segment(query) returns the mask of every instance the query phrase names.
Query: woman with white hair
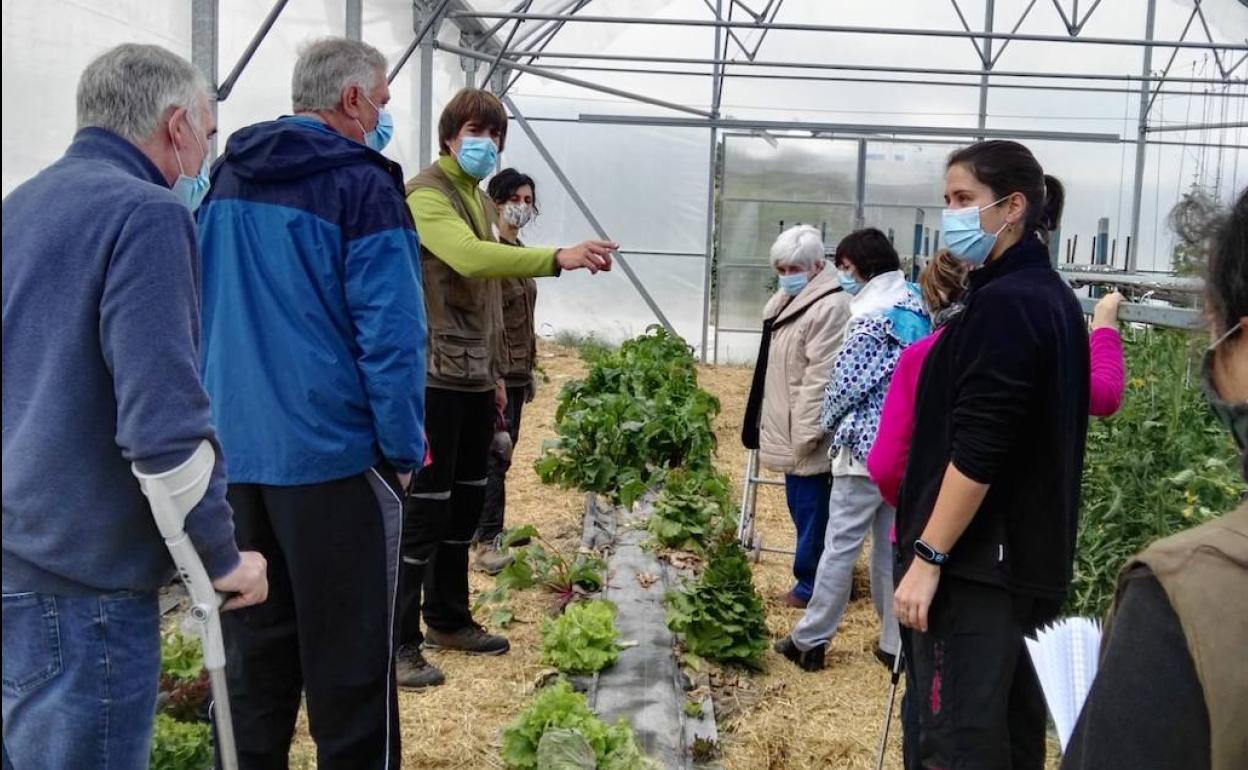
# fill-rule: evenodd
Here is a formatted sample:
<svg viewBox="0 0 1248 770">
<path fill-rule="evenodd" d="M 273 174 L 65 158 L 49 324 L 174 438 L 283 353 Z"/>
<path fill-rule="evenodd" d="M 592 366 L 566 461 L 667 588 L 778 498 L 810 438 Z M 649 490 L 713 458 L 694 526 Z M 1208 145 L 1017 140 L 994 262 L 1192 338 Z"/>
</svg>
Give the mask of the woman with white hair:
<svg viewBox="0 0 1248 770">
<path fill-rule="evenodd" d="M 769 469 L 784 473 L 788 507 L 798 533 L 793 571 L 796 585 L 780 599 L 787 605 L 802 608 L 809 602 L 823 546 L 832 478 L 828 452 L 830 439 L 821 421 L 822 402 L 834 358 L 841 345 L 843 330 L 849 318 L 849 296 L 841 289 L 835 270 L 825 270 L 824 247 L 819 231 L 809 225 L 797 225 L 782 232 L 771 247 L 770 261 L 778 277 L 779 289 L 764 308 L 763 337 L 747 408 L 743 441 L 748 448 L 758 449 L 761 463 Z"/>
</svg>

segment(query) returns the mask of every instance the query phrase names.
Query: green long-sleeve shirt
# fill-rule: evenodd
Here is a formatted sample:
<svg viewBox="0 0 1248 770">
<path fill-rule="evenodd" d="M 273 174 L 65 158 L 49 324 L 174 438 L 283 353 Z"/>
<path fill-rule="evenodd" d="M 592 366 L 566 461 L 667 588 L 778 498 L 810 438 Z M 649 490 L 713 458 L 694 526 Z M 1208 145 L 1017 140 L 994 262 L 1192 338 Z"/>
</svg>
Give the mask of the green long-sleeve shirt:
<svg viewBox="0 0 1248 770">
<path fill-rule="evenodd" d="M 436 189 L 422 188 L 411 193 L 406 199 L 415 221 L 421 244 L 460 275 L 469 278 L 515 278 L 553 276 L 558 272 L 554 257 L 556 249 L 549 247 L 518 247 L 480 239 L 444 196 Z M 478 181 L 464 172 L 452 155 L 442 155 L 437 162 L 460 195 L 469 212 L 483 232 L 489 229 L 477 190 Z"/>
</svg>

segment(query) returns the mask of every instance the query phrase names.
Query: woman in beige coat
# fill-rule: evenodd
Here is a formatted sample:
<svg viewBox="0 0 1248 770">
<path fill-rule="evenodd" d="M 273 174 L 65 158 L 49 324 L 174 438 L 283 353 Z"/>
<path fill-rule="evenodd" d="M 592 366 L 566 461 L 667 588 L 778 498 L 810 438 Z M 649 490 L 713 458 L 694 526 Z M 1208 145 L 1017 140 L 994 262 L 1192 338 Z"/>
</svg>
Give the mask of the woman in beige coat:
<svg viewBox="0 0 1248 770">
<path fill-rule="evenodd" d="M 778 276 L 780 288 L 764 309 L 764 340 L 758 365 L 765 372 L 761 379 L 761 407 L 754 410 L 756 417 L 747 415 L 747 425 L 756 425 L 760 462 L 771 470 L 784 473 L 787 503 L 798 534 L 794 567 L 795 587 L 781 599 L 791 606 L 804 607 L 809 600 L 823 547 L 832 477 L 828 452 L 830 439 L 821 422 L 821 409 L 830 371 L 849 318 L 849 296 L 841 290 L 835 269 L 825 269 L 824 246 L 818 230 L 808 225 L 796 225 L 781 233 L 770 250 L 771 263 Z M 759 390 L 759 378 L 756 374 L 755 391 Z"/>
</svg>

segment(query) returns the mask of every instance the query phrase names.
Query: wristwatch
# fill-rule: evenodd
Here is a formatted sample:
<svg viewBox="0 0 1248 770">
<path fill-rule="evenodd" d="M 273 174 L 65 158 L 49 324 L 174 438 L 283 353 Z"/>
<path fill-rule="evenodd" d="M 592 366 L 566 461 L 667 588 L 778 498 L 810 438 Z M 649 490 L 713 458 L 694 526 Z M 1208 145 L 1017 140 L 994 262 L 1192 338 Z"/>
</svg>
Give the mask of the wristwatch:
<svg viewBox="0 0 1248 770">
<path fill-rule="evenodd" d="M 920 539 L 915 541 L 913 548 L 915 555 L 922 560 L 937 566 L 942 566 L 948 562 L 949 558 L 949 554 L 938 551 L 923 540 Z"/>
</svg>

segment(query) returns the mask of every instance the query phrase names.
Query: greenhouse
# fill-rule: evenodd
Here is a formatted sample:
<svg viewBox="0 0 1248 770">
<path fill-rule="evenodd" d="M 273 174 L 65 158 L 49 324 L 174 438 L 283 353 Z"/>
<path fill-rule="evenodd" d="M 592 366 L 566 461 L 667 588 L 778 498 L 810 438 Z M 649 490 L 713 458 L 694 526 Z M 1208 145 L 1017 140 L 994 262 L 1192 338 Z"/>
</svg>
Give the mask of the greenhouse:
<svg viewBox="0 0 1248 770">
<path fill-rule="evenodd" d="M 1157 767 L 1233 767 L 1248 759 L 1246 683 L 1227 646 L 1248 644 L 1244 496 L 1248 296 L 1248 0 L 181 0 L 4 0 L 4 423 L 5 533 L 5 767 L 130 766 L 111 748 L 49 749 L 45 733 L 75 734 L 48 716 L 74 665 L 71 598 L 139 594 L 141 560 L 159 557 L 160 636 L 155 720 L 112 717 L 152 767 L 605 768 L 848 768 L 972 766 L 1099 768 L 1151 753 Z M 82 116 L 122 109 L 83 101 L 90 88 L 142 89 L 142 68 L 97 72 L 124 43 L 158 47 L 191 65 L 208 101 L 163 101 L 150 143 Z M 157 187 L 171 188 L 192 210 L 135 236 L 123 185 L 76 157 L 107 144 Z M 50 458 L 82 437 L 86 473 L 69 506 L 112 497 L 86 556 L 49 509 Z M 1180 645 L 1181 671 L 1134 696 L 1174 707 L 1113 720 L 1118 645 L 1146 661 L 1167 639 Z M 317 45 L 325 56 L 385 57 L 375 87 L 328 68 L 338 106 L 309 107 Z M 1144 570 L 1171 623 L 1140 644 L 1126 598 L 1127 565 Z M 1206 534 L 1226 561 L 1169 576 L 1173 548 Z M 1192 586 L 1207 573 L 1232 617 L 1204 636 L 1216 608 Z M 229 542 L 210 552 L 206 509 L 216 504 Z M 223 562 L 257 570 L 247 583 L 221 583 Z M 141 270 L 117 257 L 135 241 Z M 462 608 L 460 559 L 472 558 Z M 967 704 L 1002 714 L 971 720 Z M 113 556 L 109 543 L 148 549 Z M 487 156 L 474 174 L 469 146 Z"/>
</svg>

